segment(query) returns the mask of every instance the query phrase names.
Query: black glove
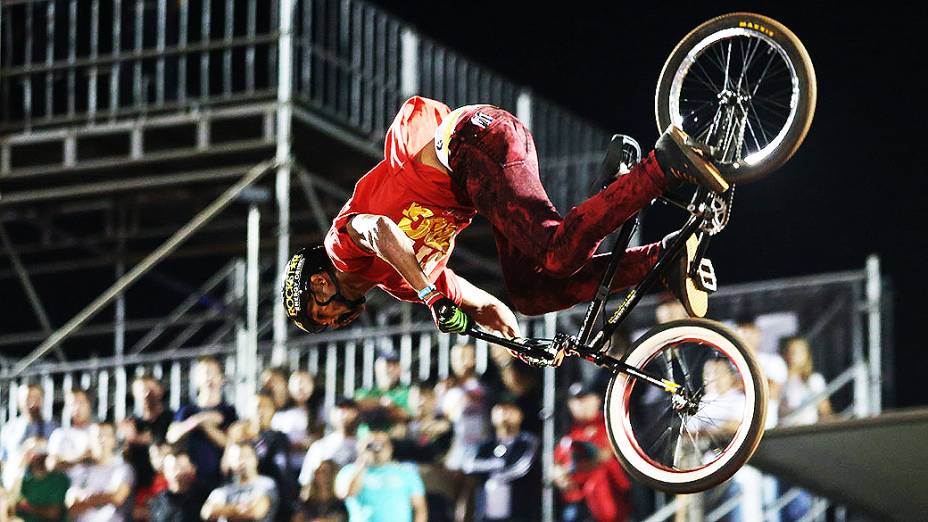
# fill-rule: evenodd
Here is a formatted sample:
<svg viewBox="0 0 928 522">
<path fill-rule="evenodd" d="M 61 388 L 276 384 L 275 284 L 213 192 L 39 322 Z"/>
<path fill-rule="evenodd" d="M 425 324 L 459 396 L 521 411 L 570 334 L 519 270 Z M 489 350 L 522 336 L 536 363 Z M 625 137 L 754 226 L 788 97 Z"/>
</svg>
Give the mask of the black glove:
<svg viewBox="0 0 928 522">
<path fill-rule="evenodd" d="M 472 324 L 472 319 L 459 307 L 450 299 L 443 295 L 429 304 L 434 322 L 441 332 L 448 333 L 466 334 L 469 330 Z"/>
</svg>

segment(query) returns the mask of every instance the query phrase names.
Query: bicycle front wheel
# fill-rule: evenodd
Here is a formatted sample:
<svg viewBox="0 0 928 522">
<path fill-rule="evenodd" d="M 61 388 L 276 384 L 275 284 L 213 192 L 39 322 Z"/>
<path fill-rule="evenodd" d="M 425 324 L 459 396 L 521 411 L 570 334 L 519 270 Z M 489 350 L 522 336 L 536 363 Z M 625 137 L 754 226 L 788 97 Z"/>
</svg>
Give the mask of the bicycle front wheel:
<svg viewBox="0 0 928 522">
<path fill-rule="evenodd" d="M 627 364 L 671 384 L 664 389 L 623 373 L 616 373 L 610 382 L 605 401 L 606 425 L 614 451 L 628 472 L 649 486 L 672 493 L 691 493 L 705 490 L 728 479 L 750 458 L 761 439 L 766 415 L 767 395 L 766 382 L 754 358 L 736 335 L 722 325 L 712 321 L 691 319 L 671 322 L 652 329 L 634 344 L 625 357 Z"/>
<path fill-rule="evenodd" d="M 663 132 L 671 122 L 710 148 L 715 165 L 729 182 L 742 182 L 757 179 L 782 166 L 800 146 L 811 124 L 816 104 L 817 86 L 813 65 L 803 44 L 789 29 L 771 18 L 751 13 L 731 13 L 708 21 L 696 28 L 679 43 L 666 61 L 658 81 L 655 102 L 658 131 Z"/>
</svg>

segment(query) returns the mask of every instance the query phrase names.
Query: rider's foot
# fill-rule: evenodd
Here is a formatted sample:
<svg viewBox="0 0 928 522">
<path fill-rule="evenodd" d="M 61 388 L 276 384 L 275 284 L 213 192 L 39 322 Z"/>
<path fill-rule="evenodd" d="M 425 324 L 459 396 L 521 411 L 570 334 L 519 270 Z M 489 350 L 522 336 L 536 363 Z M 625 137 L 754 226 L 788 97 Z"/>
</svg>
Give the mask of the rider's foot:
<svg viewBox="0 0 928 522">
<path fill-rule="evenodd" d="M 705 152 L 697 142 L 691 138 L 681 129 L 674 125 L 670 125 L 655 144 L 655 155 L 658 162 L 670 181 L 675 183 L 686 182 L 700 185 L 716 192 L 725 192 L 729 186 L 728 182 L 723 178 L 718 170 L 710 161 L 709 154 Z"/>
<path fill-rule="evenodd" d="M 599 191 L 614 181 L 620 176 L 628 173 L 632 167 L 640 161 L 641 157 L 640 147 L 635 139 L 627 135 L 615 134 L 611 139 L 601 165 L 600 176 L 595 183 L 594 190 Z"/>
<path fill-rule="evenodd" d="M 690 275 L 690 268 L 696 254 L 699 243 L 697 237 L 694 233 L 686 241 L 682 254 L 673 259 L 671 265 L 665 273 L 663 283 L 681 303 L 691 317 L 705 317 L 708 309 L 708 292 L 698 286 Z M 662 248 L 666 249 L 671 245 L 679 233 L 675 232 L 662 239 Z"/>
</svg>

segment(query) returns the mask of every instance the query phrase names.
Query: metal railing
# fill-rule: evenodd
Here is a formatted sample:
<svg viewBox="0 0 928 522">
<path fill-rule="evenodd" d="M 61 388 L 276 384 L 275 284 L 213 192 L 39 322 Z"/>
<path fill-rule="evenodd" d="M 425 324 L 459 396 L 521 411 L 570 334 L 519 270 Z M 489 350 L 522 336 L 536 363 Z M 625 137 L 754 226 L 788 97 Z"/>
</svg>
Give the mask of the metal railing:
<svg viewBox="0 0 928 522">
<path fill-rule="evenodd" d="M 864 354 L 881 350 L 880 345 L 866 347 L 863 315 L 879 317 L 881 306 L 873 297 L 861 303 L 868 280 L 880 278 L 870 261 L 869 270 L 723 287 L 712 299 L 713 316 L 721 320 L 732 319 L 744 312 L 759 314 L 782 311 L 781 305 L 791 303 L 797 313 L 807 313 L 804 307 L 820 312 L 797 323 L 798 330 L 824 349 L 815 352 L 816 365 L 830 381 L 825 391 L 810 402 L 829 396 L 844 416 L 876 414 L 869 381 L 872 375 L 879 375 L 879 359 Z M 163 380 L 168 391 L 168 402 L 173 409 L 193 399 L 194 389 L 189 377 L 191 364 L 199 357 L 210 355 L 221 360 L 228 380 L 227 399 L 241 409 L 248 407 L 258 371 L 274 365 L 272 354 L 274 343 L 266 336 L 271 321 L 265 317 L 258 328 L 256 357 L 239 360 L 243 340 L 240 318 L 235 335 L 215 338 L 217 342 L 208 345 L 79 362 L 35 364 L 17 375 L 7 369 L 0 371 L 0 424 L 16 414 L 15 389 L 25 382 L 39 382 L 46 390 L 45 414 L 49 418 L 58 413 L 63 390 L 76 385 L 95 391 L 98 416 L 122 418 L 133 406 L 127 387 L 128 378 L 145 372 Z M 331 406 L 340 395 L 352 395 L 358 387 L 374 385 L 373 367 L 376 349 L 387 347 L 400 354 L 403 383 L 420 382 L 450 375 L 450 345 L 467 339 L 438 334 L 430 323 L 407 323 L 292 338 L 286 342 L 284 362 L 291 369 L 305 369 L 315 375 L 326 406 Z M 549 467 L 556 436 L 567 425 L 566 412 L 555 407 L 557 395 L 565 389 L 565 377 L 576 378 L 579 362 L 545 372 L 544 430 L 545 460 Z M 551 337 L 555 329 L 571 331 L 582 318 L 583 309 L 574 309 L 540 318 L 523 318 L 523 331 L 528 335 Z M 650 326 L 661 300 L 658 296 L 647 296 L 629 319 L 632 332 Z M 772 520 L 797 492 L 790 491 L 765 506 L 765 517 Z M 648 520 L 656 522 L 672 517 L 683 505 L 675 500 L 660 507 Z M 720 518 L 740 504 L 736 499 L 712 507 L 704 513 L 708 520 Z M 226 267 L 196 292 L 206 293 L 231 273 L 244 278 L 243 271 Z M 490 364 L 488 344 L 477 340 L 478 371 L 482 373 Z M 184 301 L 172 317 L 178 320 L 196 311 Z M 549 483 L 545 498 L 547 506 L 553 506 L 553 492 Z M 814 511 L 820 513 L 824 505 L 820 500 Z M 826 343 L 835 342 L 835 350 Z"/>
<path fill-rule="evenodd" d="M 154 112 L 178 110 L 209 104 L 227 103 L 271 96 L 276 92 L 275 66 L 277 47 L 277 0 L 193 0 L 178 2 L 163 0 L 10 0 L 3 2 L 3 94 L 2 113 L 5 126 L 27 128 L 131 117 Z"/>
<path fill-rule="evenodd" d="M 32 382 L 42 384 L 47 398 L 45 413 L 50 419 L 63 414 L 59 406 L 65 390 L 78 386 L 96 392 L 96 415 L 101 418 L 113 418 L 119 420 L 132 410 L 132 401 L 126 386 L 113 386 L 118 381 L 136 375 L 152 375 L 165 383 L 167 403 L 174 409 L 195 398 L 194 383 L 189 379 L 190 367 L 199 357 L 214 356 L 222 362 L 227 379 L 226 396 L 229 402 L 239 406 L 248 404 L 247 396 L 255 390 L 245 390 L 241 396 L 239 386 L 245 377 L 237 366 L 235 341 L 202 346 L 79 361 L 53 364 L 36 364 L 15 376 L 5 368 L 0 375 L 0 426 L 18 413 L 15 395 L 17 387 Z M 469 338 L 438 334 L 430 323 L 400 326 L 360 328 L 328 335 L 291 340 L 287 346 L 286 366 L 291 370 L 306 370 L 315 375 L 326 406 L 333 405 L 339 396 L 351 396 L 358 387 L 371 387 L 374 383 L 374 358 L 377 350 L 387 348 L 399 354 L 402 369 L 401 380 L 404 384 L 444 378 L 450 375 L 450 347 L 457 342 L 469 342 Z M 272 340 L 259 342 L 256 366 L 258 372 L 273 366 L 271 358 Z M 489 364 L 489 347 L 484 341 L 476 340 L 479 373 L 483 373 Z M 544 319 L 533 319 L 522 322 L 527 331 L 543 335 Z"/>
</svg>

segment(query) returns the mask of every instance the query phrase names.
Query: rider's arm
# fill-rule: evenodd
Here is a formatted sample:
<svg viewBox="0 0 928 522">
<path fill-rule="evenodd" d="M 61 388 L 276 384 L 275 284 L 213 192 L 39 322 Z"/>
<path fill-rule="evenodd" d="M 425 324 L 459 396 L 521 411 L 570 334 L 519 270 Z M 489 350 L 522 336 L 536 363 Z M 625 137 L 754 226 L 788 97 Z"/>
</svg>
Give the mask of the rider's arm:
<svg viewBox="0 0 928 522">
<path fill-rule="evenodd" d="M 417 291 L 429 286 L 430 282 L 420 267 L 413 248 L 413 243 L 399 228 L 393 220 L 386 216 L 369 214 L 358 214 L 350 219 L 347 224 L 347 229 L 349 236 L 356 245 L 365 251 L 373 253 L 391 265 L 407 282 L 411 287 Z"/>
<path fill-rule="evenodd" d="M 485 291 L 477 287 L 459 275 L 456 275 L 460 289 L 462 298 L 461 309 L 471 315 L 477 323 L 489 330 L 499 333 L 507 338 L 521 337 L 519 326 L 514 313 L 503 303 L 498 299 Z"/>
</svg>

